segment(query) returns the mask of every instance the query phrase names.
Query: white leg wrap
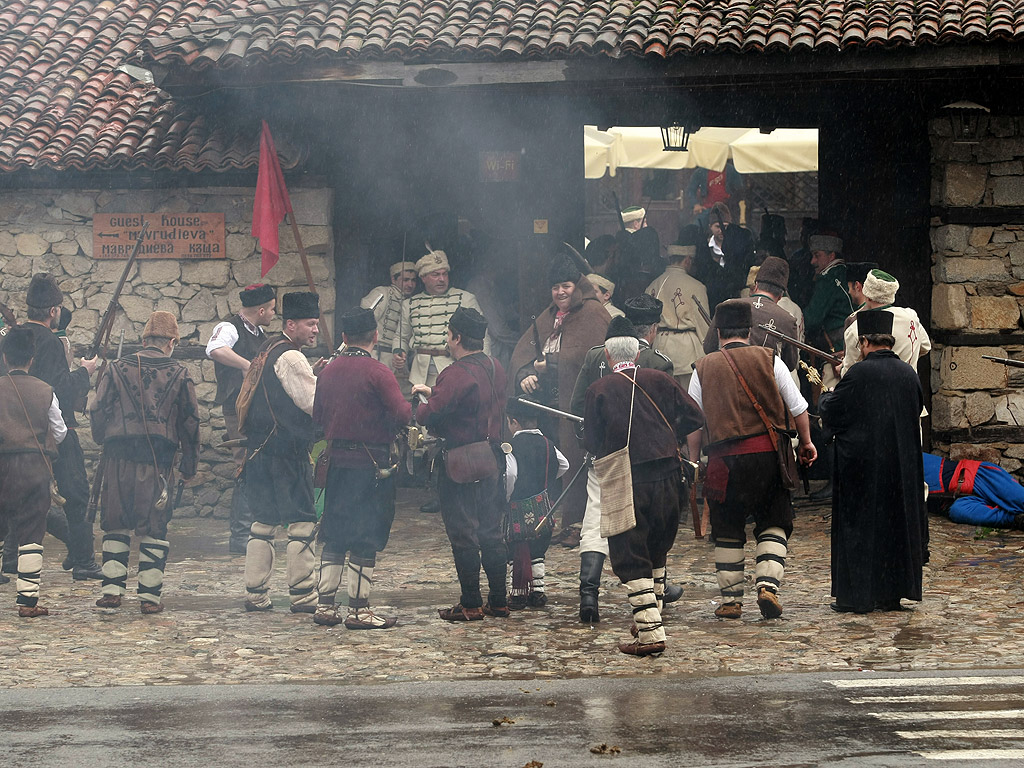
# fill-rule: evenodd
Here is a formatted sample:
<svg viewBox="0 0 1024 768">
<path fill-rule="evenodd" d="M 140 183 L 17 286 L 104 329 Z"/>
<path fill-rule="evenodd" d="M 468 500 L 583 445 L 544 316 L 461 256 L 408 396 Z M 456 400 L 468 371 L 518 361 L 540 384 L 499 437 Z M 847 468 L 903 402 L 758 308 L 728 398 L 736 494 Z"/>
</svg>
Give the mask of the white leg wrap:
<svg viewBox="0 0 1024 768">
<path fill-rule="evenodd" d="M 314 539 L 315 523 L 293 523 L 288 526 L 287 561 L 287 578 L 292 606 L 316 605 L 317 600 L 314 575 L 315 562 Z"/>
<path fill-rule="evenodd" d="M 17 576 L 17 594 L 16 603 L 20 606 L 34 607 L 38 601 L 41 578 L 42 558 L 43 548 L 41 544 L 30 543 L 22 545 L 18 549 Z"/>
<path fill-rule="evenodd" d="M 353 563 L 353 559 L 350 555 L 347 567 L 347 588 L 350 610 L 368 607 L 373 584 L 372 578 L 374 569 L 373 565 L 362 564 L 357 561 Z"/>
<path fill-rule="evenodd" d="M 274 534 L 277 527 L 255 522 L 250 527 L 250 537 L 247 543 L 244 575 L 247 597 L 250 602 L 258 606 L 265 606 L 270 604 L 268 583 L 273 569 L 275 556 L 274 543 Z"/>
<path fill-rule="evenodd" d="M 716 572 L 723 603 L 742 602 L 744 590 L 744 553 L 743 544 L 737 539 L 716 539 L 715 556 Z"/>
<path fill-rule="evenodd" d="M 317 586 L 318 600 L 318 605 L 334 605 L 336 601 L 336 593 L 340 587 L 345 566 L 343 562 L 325 560 L 322 556 Z"/>
<path fill-rule="evenodd" d="M 126 592 L 129 554 L 131 539 L 131 531 L 127 529 L 119 529 L 105 533 L 102 542 L 102 569 L 103 577 L 101 591 L 102 595 L 123 596 Z"/>
<path fill-rule="evenodd" d="M 607 558 L 609 552 L 607 539 L 600 535 L 601 510 L 600 495 L 600 488 L 595 471 L 592 466 L 588 469 L 587 482 L 587 501 L 581 530 L 580 553 L 591 551 L 603 553 Z"/>
<path fill-rule="evenodd" d="M 632 608 L 634 621 L 638 630 L 638 641 L 644 644 L 665 641 L 666 637 L 654 590 L 654 584 L 653 579 L 642 578 L 626 582 L 629 601 Z"/>
<path fill-rule="evenodd" d="M 757 588 L 765 587 L 776 593 L 784 575 L 788 546 L 788 541 L 784 531 L 777 527 L 771 527 L 762 532 L 757 540 L 755 552 L 756 561 L 755 570 L 755 582 Z"/>
<path fill-rule="evenodd" d="M 513 575 L 513 565 L 514 565 L 512 560 L 508 560 L 506 563 L 506 595 L 510 595 L 512 591 Z"/>
<path fill-rule="evenodd" d="M 653 577 L 654 590 L 659 609 L 662 609 L 664 604 L 664 596 L 667 576 L 665 567 L 652 569 Z"/>
<path fill-rule="evenodd" d="M 169 551 L 169 542 L 144 535 L 139 542 L 138 591 L 140 601 L 159 604 L 167 558 Z"/>
<path fill-rule="evenodd" d="M 532 577 L 532 592 L 545 592 L 545 560 L 542 556 L 541 558 L 536 558 L 531 561 Z"/>
</svg>

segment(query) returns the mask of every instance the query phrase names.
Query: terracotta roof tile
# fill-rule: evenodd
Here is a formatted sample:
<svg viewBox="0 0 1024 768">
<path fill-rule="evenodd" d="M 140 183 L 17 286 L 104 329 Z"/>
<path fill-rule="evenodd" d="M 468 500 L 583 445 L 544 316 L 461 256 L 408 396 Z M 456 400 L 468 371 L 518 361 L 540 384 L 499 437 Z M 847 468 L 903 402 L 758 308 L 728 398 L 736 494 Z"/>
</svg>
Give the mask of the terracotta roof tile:
<svg viewBox="0 0 1024 768">
<path fill-rule="evenodd" d="M 663 57 L 712 53 L 777 53 L 1024 40 L 1024 0 L 449 0 L 4 0 L 0 5 L 0 172 L 26 167 L 82 168 L 143 167 L 194 170 L 254 166 L 258 155 L 256 127 L 238 131 L 207 119 L 196 107 L 117 70 L 122 64 L 152 61 L 197 69 L 329 59 L 404 60 L 422 63 L 474 60 L 496 61 L 594 56 Z M 301 160 L 302 150 L 293 150 L 288 166 Z"/>
</svg>

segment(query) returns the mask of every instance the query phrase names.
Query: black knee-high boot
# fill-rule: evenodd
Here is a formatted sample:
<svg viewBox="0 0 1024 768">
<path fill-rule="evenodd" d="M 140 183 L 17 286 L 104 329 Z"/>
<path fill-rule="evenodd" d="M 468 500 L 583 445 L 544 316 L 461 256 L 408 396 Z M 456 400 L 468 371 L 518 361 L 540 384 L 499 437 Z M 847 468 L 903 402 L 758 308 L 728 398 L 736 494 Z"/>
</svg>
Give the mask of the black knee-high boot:
<svg viewBox="0 0 1024 768">
<path fill-rule="evenodd" d="M 598 607 L 598 596 L 600 583 L 605 557 L 604 553 L 593 551 L 581 552 L 580 559 L 580 621 L 586 623 L 598 623 L 600 619 Z"/>
</svg>

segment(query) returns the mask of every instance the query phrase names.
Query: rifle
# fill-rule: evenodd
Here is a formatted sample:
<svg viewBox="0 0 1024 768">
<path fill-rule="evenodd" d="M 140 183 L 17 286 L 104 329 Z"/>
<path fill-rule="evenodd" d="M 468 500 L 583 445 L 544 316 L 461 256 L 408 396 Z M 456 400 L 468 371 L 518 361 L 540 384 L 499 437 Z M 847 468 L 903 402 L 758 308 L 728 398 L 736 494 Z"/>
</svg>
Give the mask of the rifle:
<svg viewBox="0 0 1024 768">
<path fill-rule="evenodd" d="M 585 275 L 593 273 L 594 269 L 584 256 L 577 251 L 572 245 L 567 242 L 563 241 L 562 244 L 568 251 L 570 257 L 576 267 Z"/>
<path fill-rule="evenodd" d="M 135 263 L 149 225 L 147 220 L 139 232 L 138 237 L 105 312 L 101 320 L 92 344 L 88 349 L 86 358 L 102 355 L 103 359 L 97 374 L 102 375 L 107 363 L 107 355 L 110 336 L 117 309 L 119 297 L 132 267 Z M 100 499 L 102 482 L 107 458 L 105 451 L 102 451 L 97 465 L 87 508 L 87 519 L 91 524 L 95 521 Z"/>
<path fill-rule="evenodd" d="M 534 408 L 580 424 L 584 423 L 584 418 L 555 408 L 549 407 L 528 399 L 522 398 L 518 398 L 519 402 Z"/>
<path fill-rule="evenodd" d="M 148 221 L 143 223 L 137 239 L 117 285 L 98 327 L 96 334 L 92 343 L 88 348 L 85 357 L 94 357 L 103 352 L 104 361 L 100 366 L 106 365 L 106 351 L 109 345 L 109 340 L 118 305 L 119 298 L 130 271 L 136 260 L 149 225 Z"/>
<path fill-rule="evenodd" d="M 1007 358 L 1003 358 L 986 355 L 981 355 L 982 359 L 986 359 L 1011 367 L 1024 368 L 1024 361 L 1016 360 Z"/>
<path fill-rule="evenodd" d="M 612 191 L 612 195 L 615 206 L 616 213 L 620 226 L 620 230 L 624 232 L 626 229 L 625 223 L 622 216 L 622 211 L 620 203 L 616 192 Z"/>
<path fill-rule="evenodd" d="M 13 311 L 4 303 L 0 301 L 0 314 L 6 327 L 11 328 L 15 327 L 18 325 L 16 317 Z"/>
<path fill-rule="evenodd" d="M 707 310 L 705 309 L 696 295 L 692 293 L 691 298 L 694 302 L 697 308 L 699 313 L 709 327 L 712 325 L 712 319 Z"/>
<path fill-rule="evenodd" d="M 833 365 L 840 365 L 842 361 L 838 358 L 814 347 L 785 334 L 765 324 L 760 324 L 757 327 L 776 339 L 780 340 L 821 359 Z"/>
</svg>

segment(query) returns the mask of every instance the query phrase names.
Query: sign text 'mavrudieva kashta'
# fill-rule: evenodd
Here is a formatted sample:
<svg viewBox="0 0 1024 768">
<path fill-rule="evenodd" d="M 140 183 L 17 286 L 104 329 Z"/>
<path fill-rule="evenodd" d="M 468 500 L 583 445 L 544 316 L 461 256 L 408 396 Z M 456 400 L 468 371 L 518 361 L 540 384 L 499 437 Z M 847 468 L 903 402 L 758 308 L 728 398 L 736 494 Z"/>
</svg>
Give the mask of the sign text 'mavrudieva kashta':
<svg viewBox="0 0 1024 768">
<path fill-rule="evenodd" d="M 137 257 L 144 259 L 211 259 L 226 258 L 224 213 L 195 212 L 186 213 L 96 213 L 93 219 L 93 257 L 99 259 L 127 259 L 132 252 L 144 223 L 148 222 L 149 226 Z"/>
</svg>

